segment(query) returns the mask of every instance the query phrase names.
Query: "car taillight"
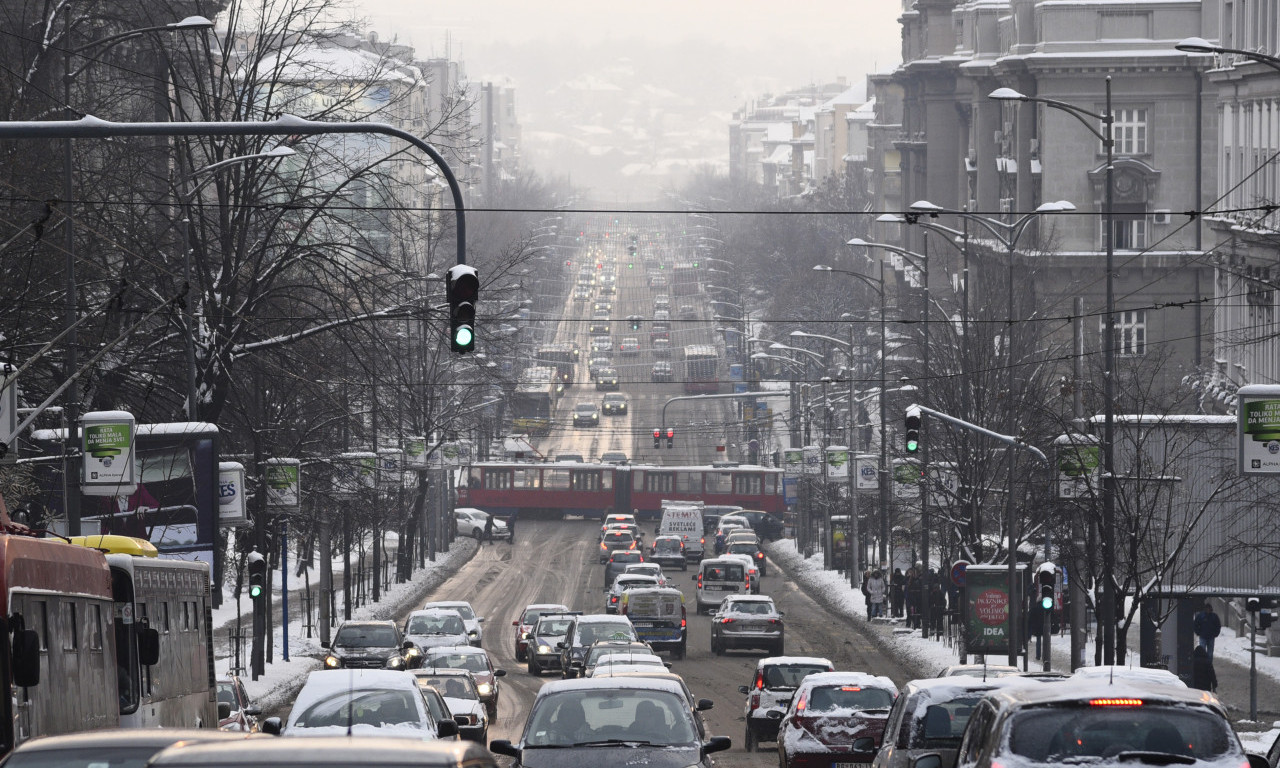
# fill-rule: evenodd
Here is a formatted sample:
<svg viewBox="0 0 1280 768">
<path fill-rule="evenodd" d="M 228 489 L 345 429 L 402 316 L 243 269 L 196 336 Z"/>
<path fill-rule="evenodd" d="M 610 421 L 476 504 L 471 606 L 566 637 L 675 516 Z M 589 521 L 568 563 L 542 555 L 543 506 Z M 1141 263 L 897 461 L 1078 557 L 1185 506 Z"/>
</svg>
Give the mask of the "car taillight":
<svg viewBox="0 0 1280 768">
<path fill-rule="evenodd" d="M 757 559 L 761 559 L 762 560 L 764 556 L 762 552 L 757 552 L 756 555 Z"/>
<path fill-rule="evenodd" d="M 763 689 L 763 675 L 762 671 L 758 671 L 756 680 L 754 686 L 758 690 Z"/>
<path fill-rule="evenodd" d="M 610 599 L 611 603 L 617 603 L 618 601 L 618 597 L 613 595 Z"/>
<path fill-rule="evenodd" d="M 839 690 L 847 692 L 859 692 L 863 689 L 857 686 L 844 686 Z"/>
<path fill-rule="evenodd" d="M 687 627 L 687 623 L 686 619 L 682 616 L 681 623 L 681 628 L 683 629 Z"/>
<path fill-rule="evenodd" d="M 1102 698 L 1098 699 L 1093 699 L 1089 701 L 1090 706 L 1141 706 L 1145 703 L 1142 699 L 1129 698 Z"/>
<path fill-rule="evenodd" d="M 733 623 L 734 619 L 729 617 L 725 617 L 721 619 L 721 624 L 726 624 Z"/>
<path fill-rule="evenodd" d="M 796 708 L 797 712 L 802 712 L 806 709 L 807 705 L 807 694 L 802 694 L 796 704 Z"/>
<path fill-rule="evenodd" d="M 752 710 L 757 709 L 760 705 L 760 693 L 753 693 L 750 698 L 750 709 Z"/>
</svg>

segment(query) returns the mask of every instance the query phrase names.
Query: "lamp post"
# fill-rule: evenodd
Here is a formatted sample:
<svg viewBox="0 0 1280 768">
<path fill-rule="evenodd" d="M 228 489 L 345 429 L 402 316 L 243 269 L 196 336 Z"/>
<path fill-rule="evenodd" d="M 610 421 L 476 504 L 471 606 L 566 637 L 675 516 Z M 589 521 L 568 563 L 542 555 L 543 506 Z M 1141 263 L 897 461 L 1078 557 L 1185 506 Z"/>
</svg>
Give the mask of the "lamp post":
<svg viewBox="0 0 1280 768">
<path fill-rule="evenodd" d="M 70 456 L 77 431 L 80 412 L 80 388 L 76 376 L 78 368 L 78 309 L 78 288 L 75 269 L 74 186 L 73 139 L 65 138 L 62 149 L 62 193 L 65 219 L 64 226 L 65 318 L 66 331 L 64 345 L 65 375 L 70 379 L 64 411 L 68 430 L 64 446 L 63 470 L 64 482 L 64 510 L 67 517 L 67 531 L 70 536 L 81 535 L 80 496 L 69 476 Z M 66 121 L 77 119 L 72 105 L 72 82 L 98 59 L 92 58 L 76 69 L 72 69 L 72 58 L 96 49 L 103 51 L 123 42 L 152 32 L 171 31 L 198 31 L 211 28 L 214 24 L 205 17 L 193 16 L 168 24 L 130 30 L 93 41 L 73 48 L 69 44 L 71 33 L 71 12 L 69 8 L 63 26 L 67 43 L 63 60 L 63 110 Z"/>
<path fill-rule="evenodd" d="M 185 337 L 187 400 L 187 421 L 199 420 L 195 334 L 196 330 L 193 292 L 192 260 L 194 245 L 192 241 L 191 207 L 197 194 L 213 177 L 215 172 L 230 166 L 259 159 L 277 159 L 292 156 L 295 152 L 286 146 L 280 145 L 268 151 L 228 158 L 192 171 L 187 179 L 188 183 L 201 175 L 206 177 L 181 194 L 183 274 L 187 292 L 183 313 L 187 326 Z"/>
<path fill-rule="evenodd" d="M 1114 312 L 1114 202 L 1113 191 L 1114 153 L 1114 113 L 1112 105 L 1112 82 L 1109 76 L 1105 79 L 1105 112 L 1096 113 L 1068 103 L 1049 98 L 1026 96 L 1010 88 L 998 88 L 988 96 L 997 100 L 1039 103 L 1069 114 L 1101 141 L 1105 151 L 1104 232 L 1105 258 L 1105 331 L 1103 340 L 1104 352 L 1104 432 L 1101 446 L 1103 457 L 1103 500 L 1101 543 L 1102 565 L 1102 592 L 1098 614 L 1103 636 L 1103 664 L 1115 664 L 1116 637 L 1114 540 L 1115 514 L 1114 438 L 1114 393 L 1115 341 Z M 1093 121 L 1101 122 L 1102 130 L 1095 127 Z"/>
<path fill-rule="evenodd" d="M 1263 64 L 1275 70 L 1280 72 L 1280 57 L 1274 56 L 1259 52 L 1225 47 L 1197 37 L 1191 37 L 1183 40 L 1173 47 L 1177 50 L 1190 53 L 1219 54 L 1228 54 L 1237 55 L 1255 62 Z"/>
</svg>

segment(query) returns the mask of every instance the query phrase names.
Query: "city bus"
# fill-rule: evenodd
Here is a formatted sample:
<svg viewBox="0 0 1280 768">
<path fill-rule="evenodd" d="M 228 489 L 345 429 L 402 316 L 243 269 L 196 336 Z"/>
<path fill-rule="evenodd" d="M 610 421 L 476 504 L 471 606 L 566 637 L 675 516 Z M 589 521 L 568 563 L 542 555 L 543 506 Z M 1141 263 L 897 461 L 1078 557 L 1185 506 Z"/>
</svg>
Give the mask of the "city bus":
<svg viewBox="0 0 1280 768">
<path fill-rule="evenodd" d="M 673 295 L 680 296 L 694 295 L 701 293 L 699 282 L 698 268 L 690 263 L 677 263 L 673 269 L 671 291 Z"/>
<path fill-rule="evenodd" d="M 551 367 L 555 369 L 560 380 L 565 387 L 572 387 L 578 355 L 575 349 L 569 344 L 558 343 L 540 347 L 537 352 L 536 361 L 539 366 Z"/>
<path fill-rule="evenodd" d="M 541 436 L 549 435 L 555 402 L 563 391 L 563 383 L 559 380 L 555 368 L 539 366 L 525 369 L 521 375 L 511 399 L 512 429 L 514 433 Z"/>
<path fill-rule="evenodd" d="M 683 348 L 683 368 L 681 372 L 685 392 L 690 394 L 717 393 L 719 388 L 718 371 L 718 356 L 716 348 L 711 345 L 690 345 Z"/>
</svg>

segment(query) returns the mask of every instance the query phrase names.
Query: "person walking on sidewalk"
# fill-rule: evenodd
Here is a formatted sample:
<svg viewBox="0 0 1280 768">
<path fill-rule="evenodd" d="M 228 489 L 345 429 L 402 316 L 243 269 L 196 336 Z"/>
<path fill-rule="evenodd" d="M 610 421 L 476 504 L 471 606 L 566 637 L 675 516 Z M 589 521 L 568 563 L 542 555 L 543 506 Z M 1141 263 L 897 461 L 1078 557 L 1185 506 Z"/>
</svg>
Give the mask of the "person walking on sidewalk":
<svg viewBox="0 0 1280 768">
<path fill-rule="evenodd" d="M 884 616 L 884 604 L 887 593 L 887 585 L 880 570 L 876 568 L 864 583 L 868 604 L 868 616 L 872 619 Z"/>
<path fill-rule="evenodd" d="M 1214 649 L 1214 642 L 1221 630 L 1221 621 L 1207 600 L 1203 605 L 1202 610 L 1193 616 L 1193 631 L 1199 639 L 1199 647 L 1205 648 L 1209 659 L 1213 659 Z"/>
<path fill-rule="evenodd" d="M 491 515 L 486 517 L 486 520 L 483 533 L 484 534 L 485 542 L 490 544 L 493 543 L 493 519 Z"/>
<path fill-rule="evenodd" d="M 512 514 L 507 520 L 508 533 L 508 537 L 509 544 L 514 544 L 515 530 L 516 515 Z"/>
<path fill-rule="evenodd" d="M 1216 692 L 1217 686 L 1217 679 L 1212 660 L 1205 646 L 1201 645 L 1196 647 L 1193 652 L 1192 667 L 1192 687 L 1198 689 L 1212 692 Z"/>
<path fill-rule="evenodd" d="M 905 574 L 904 599 L 907 622 L 907 627 L 915 629 L 920 628 L 920 581 L 918 572 L 915 567 L 910 567 Z"/>
<path fill-rule="evenodd" d="M 903 615 L 904 603 L 904 587 L 906 579 L 900 568 L 895 568 L 890 578 L 890 593 L 891 615 L 895 618 L 901 618 Z"/>
</svg>

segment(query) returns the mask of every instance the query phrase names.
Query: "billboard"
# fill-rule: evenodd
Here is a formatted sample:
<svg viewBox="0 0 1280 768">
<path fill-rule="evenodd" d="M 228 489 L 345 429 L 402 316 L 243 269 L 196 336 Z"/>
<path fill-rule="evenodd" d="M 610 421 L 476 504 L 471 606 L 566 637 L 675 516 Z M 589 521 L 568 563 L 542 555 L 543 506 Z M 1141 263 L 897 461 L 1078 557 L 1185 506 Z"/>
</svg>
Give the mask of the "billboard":
<svg viewBox="0 0 1280 768">
<path fill-rule="evenodd" d="M 1008 654 L 1011 648 L 1020 647 L 1020 638 L 1018 632 L 1021 616 L 1021 601 L 1016 593 L 1010 601 L 1007 565 L 968 565 L 964 570 L 965 589 L 967 608 L 966 630 L 968 638 L 967 648 L 970 653 L 998 655 Z M 1023 566 L 1019 566 L 1014 586 L 1015 592 L 1021 583 Z"/>
<path fill-rule="evenodd" d="M 1247 385 L 1237 390 L 1238 442 L 1238 471 L 1245 475 L 1271 475 L 1280 474 L 1280 385 Z"/>
</svg>

